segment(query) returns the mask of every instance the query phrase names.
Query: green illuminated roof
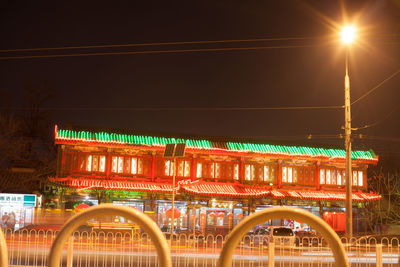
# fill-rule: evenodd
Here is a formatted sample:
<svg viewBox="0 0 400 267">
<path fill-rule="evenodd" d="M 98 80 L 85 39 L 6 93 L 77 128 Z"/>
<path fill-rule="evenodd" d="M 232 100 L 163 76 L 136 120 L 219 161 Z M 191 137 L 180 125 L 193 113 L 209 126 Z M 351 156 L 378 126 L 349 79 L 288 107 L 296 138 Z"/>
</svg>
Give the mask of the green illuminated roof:
<svg viewBox="0 0 400 267">
<path fill-rule="evenodd" d="M 341 149 L 329 149 L 312 147 L 298 146 L 289 146 L 273 145 L 258 143 L 228 142 L 214 142 L 209 140 L 173 138 L 139 135 L 116 134 L 116 133 L 99 132 L 79 131 L 58 129 L 56 126 L 56 140 L 70 140 L 90 142 L 108 143 L 134 145 L 155 146 L 163 146 L 168 143 L 186 143 L 187 147 L 197 149 L 225 150 L 230 151 L 262 153 L 271 154 L 297 155 L 301 156 L 324 157 L 345 158 L 345 150 Z M 375 153 L 371 150 L 369 151 L 352 151 L 352 159 L 375 159 L 376 157 Z"/>
</svg>

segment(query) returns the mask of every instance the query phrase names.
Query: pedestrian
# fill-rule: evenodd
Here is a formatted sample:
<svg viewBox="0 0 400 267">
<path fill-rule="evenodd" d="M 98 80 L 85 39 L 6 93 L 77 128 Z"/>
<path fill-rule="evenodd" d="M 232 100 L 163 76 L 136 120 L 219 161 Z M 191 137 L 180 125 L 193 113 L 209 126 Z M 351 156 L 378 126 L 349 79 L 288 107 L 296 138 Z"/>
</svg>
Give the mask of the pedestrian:
<svg viewBox="0 0 400 267">
<path fill-rule="evenodd" d="M 8 214 L 7 213 L 6 211 L 2 217 L 1 222 L 1 227 L 5 229 L 6 227 L 7 229 L 7 225 L 10 218 Z"/>
</svg>

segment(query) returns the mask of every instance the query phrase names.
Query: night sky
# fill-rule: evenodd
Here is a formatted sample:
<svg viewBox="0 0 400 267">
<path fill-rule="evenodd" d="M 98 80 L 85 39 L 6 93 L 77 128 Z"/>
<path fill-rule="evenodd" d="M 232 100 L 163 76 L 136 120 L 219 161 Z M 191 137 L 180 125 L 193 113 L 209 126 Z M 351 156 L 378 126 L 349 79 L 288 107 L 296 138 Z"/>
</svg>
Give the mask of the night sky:
<svg viewBox="0 0 400 267">
<path fill-rule="evenodd" d="M 343 132 L 344 111 L 339 109 L 285 110 L 244 110 L 240 108 L 303 107 L 340 106 L 344 104 L 344 47 L 340 42 L 336 31 L 345 20 L 359 24 L 359 40 L 351 48 L 350 63 L 351 95 L 353 102 L 400 69 L 400 1 L 311 1 L 215 1 L 145 1 L 107 2 L 65 1 L 58 3 L 39 1 L 7 1 L 1 4 L 0 25 L 0 75 L 1 105 L 17 112 L 26 105 L 25 89 L 30 86 L 44 87 L 54 96 L 41 106 L 51 113 L 50 122 L 62 126 L 75 125 L 89 128 L 126 129 L 135 131 L 183 133 L 208 136 L 224 136 L 251 139 L 340 144 L 345 141 L 337 137 Z M 356 138 L 355 148 L 373 148 L 380 154 L 396 154 L 400 145 L 400 73 L 352 106 L 353 128 L 378 122 L 376 126 L 354 132 L 365 136 L 363 140 Z M 114 45 L 121 44 L 154 44 L 145 46 L 4 52 L 11 49 Z M 121 52 L 130 51 L 164 51 L 160 53 L 30 58 L 13 58 L 9 57 Z M 195 44 L 185 43 L 162 45 L 155 43 L 236 40 L 247 40 L 252 39 L 280 39 L 276 40 Z M 252 48 L 241 50 L 214 50 L 222 48 Z M 209 51 L 183 52 L 195 49 L 209 49 Z"/>
</svg>

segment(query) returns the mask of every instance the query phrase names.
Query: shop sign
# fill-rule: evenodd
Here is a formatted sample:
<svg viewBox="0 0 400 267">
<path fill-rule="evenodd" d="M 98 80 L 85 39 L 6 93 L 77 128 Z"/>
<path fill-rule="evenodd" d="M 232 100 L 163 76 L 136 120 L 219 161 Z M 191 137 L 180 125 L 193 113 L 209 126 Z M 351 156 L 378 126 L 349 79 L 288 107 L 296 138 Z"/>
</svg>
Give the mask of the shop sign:
<svg viewBox="0 0 400 267">
<path fill-rule="evenodd" d="M 36 195 L 32 194 L 14 194 L 0 193 L 0 206 L 17 206 L 32 207 L 36 207 Z"/>
</svg>

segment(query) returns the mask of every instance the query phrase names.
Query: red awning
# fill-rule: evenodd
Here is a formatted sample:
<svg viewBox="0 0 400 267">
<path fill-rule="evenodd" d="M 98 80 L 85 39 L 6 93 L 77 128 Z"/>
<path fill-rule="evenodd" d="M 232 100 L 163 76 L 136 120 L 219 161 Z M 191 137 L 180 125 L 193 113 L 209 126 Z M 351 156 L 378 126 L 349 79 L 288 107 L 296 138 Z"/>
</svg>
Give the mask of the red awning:
<svg viewBox="0 0 400 267">
<path fill-rule="evenodd" d="M 345 201 L 346 197 L 345 192 L 336 191 L 312 190 L 295 190 L 275 189 L 271 190 L 269 186 L 251 185 L 246 185 L 231 183 L 224 183 L 206 182 L 185 180 L 177 183 L 177 188 L 176 193 L 184 192 L 190 194 L 202 196 L 230 197 L 233 198 L 262 198 L 285 199 L 323 200 L 340 201 Z M 57 182 L 67 186 L 85 189 L 100 188 L 114 190 L 122 190 L 146 192 L 172 193 L 172 184 L 163 183 L 154 183 L 112 180 L 75 178 L 70 177 L 68 178 L 48 178 L 53 182 Z M 352 197 L 353 201 L 357 202 L 372 201 L 378 200 L 383 196 L 373 193 L 353 192 Z"/>
<path fill-rule="evenodd" d="M 270 195 L 270 191 L 268 188 L 264 188 L 255 186 L 249 186 L 237 184 L 227 183 L 219 183 L 193 182 L 195 183 L 183 184 L 181 185 L 180 189 L 187 193 L 191 194 L 209 196 L 226 196 L 236 198 L 257 198 L 266 196 Z"/>
<path fill-rule="evenodd" d="M 110 180 L 92 179 L 70 178 L 48 178 L 52 182 L 56 182 L 61 183 L 64 185 L 84 189 L 93 189 L 98 188 L 102 189 L 121 190 L 134 191 L 145 192 L 151 192 L 172 193 L 172 184 L 149 183 L 143 182 L 122 181 Z"/>
<path fill-rule="evenodd" d="M 328 191 L 317 191 L 295 190 L 280 190 L 274 190 L 270 193 L 276 198 L 284 198 L 316 200 L 328 200 L 345 201 L 346 197 L 346 192 Z M 354 192 L 352 195 L 352 200 L 357 202 L 372 201 L 380 199 L 382 196 L 378 194 L 373 193 Z"/>
</svg>

